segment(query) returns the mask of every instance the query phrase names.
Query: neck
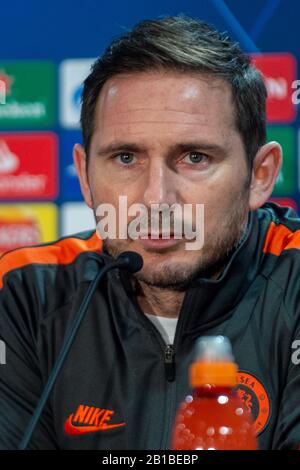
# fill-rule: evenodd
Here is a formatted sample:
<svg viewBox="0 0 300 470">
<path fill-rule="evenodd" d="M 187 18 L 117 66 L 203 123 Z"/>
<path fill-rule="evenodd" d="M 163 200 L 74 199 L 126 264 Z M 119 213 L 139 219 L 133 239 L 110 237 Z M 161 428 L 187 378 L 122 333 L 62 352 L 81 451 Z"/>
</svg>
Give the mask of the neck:
<svg viewBox="0 0 300 470">
<path fill-rule="evenodd" d="M 180 290 L 168 289 L 149 285 L 142 281 L 138 281 L 134 281 L 137 300 L 142 310 L 147 313 L 154 315 L 170 318 L 177 318 L 179 315 L 185 294 L 186 294 L 186 290 Z M 212 279 L 217 279 L 224 269 L 220 269 L 213 274 L 209 276 Z"/>
<path fill-rule="evenodd" d="M 179 291 L 164 289 L 157 287 L 148 285 L 143 282 L 139 282 L 137 294 L 137 300 L 142 310 L 147 313 L 159 316 L 170 318 L 177 318 L 179 314 L 185 293 L 184 291 Z"/>
</svg>

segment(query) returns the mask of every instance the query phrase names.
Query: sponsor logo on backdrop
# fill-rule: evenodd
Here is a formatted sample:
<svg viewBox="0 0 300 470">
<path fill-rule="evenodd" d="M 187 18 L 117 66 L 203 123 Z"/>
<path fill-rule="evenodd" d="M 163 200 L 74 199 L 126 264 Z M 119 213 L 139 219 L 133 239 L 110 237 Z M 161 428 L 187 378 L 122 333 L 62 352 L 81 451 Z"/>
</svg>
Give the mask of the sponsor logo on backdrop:
<svg viewBox="0 0 300 470">
<path fill-rule="evenodd" d="M 270 122 L 291 122 L 295 120 L 296 116 L 296 110 L 293 102 L 292 97 L 294 91 L 292 85 L 296 78 L 296 59 L 291 53 L 273 53 L 267 54 L 252 55 L 253 62 L 263 75 L 268 93 L 267 106 L 267 120 Z"/>
<path fill-rule="evenodd" d="M 57 209 L 56 205 L 49 203 L 26 204 L 0 204 L 0 253 L 4 252 L 24 246 L 35 245 L 44 242 L 50 242 L 57 238 Z"/>
<path fill-rule="evenodd" d="M 87 230 L 95 229 L 96 225 L 95 219 L 92 211 L 85 203 L 81 202 L 69 202 L 61 205 L 61 235 L 64 236 L 70 235 L 79 232 Z"/>
<path fill-rule="evenodd" d="M 74 112 L 78 113 L 78 109 L 80 111 L 81 102 L 81 98 L 83 90 L 83 84 L 80 84 L 78 87 L 73 90 L 73 93 L 71 97 L 72 99 L 72 103 L 74 111 Z"/>
<path fill-rule="evenodd" d="M 0 106 L 0 125 L 7 127 L 19 128 L 27 125 L 42 126 L 54 124 L 55 83 L 55 74 L 54 63 L 43 61 L 40 62 L 36 61 L 9 61 L 0 63 L 0 82 L 5 84 L 5 89 L 6 95 L 5 106 Z"/>
<path fill-rule="evenodd" d="M 285 207 L 290 207 L 292 210 L 293 208 L 296 213 L 298 210 L 297 202 L 293 199 L 290 197 L 272 197 L 268 200 L 271 202 L 274 202 L 279 205 Z"/>
<path fill-rule="evenodd" d="M 66 173 L 68 177 L 73 178 L 77 178 L 77 174 L 76 169 L 74 164 L 69 164 L 66 168 Z"/>
<path fill-rule="evenodd" d="M 4 95 L 6 96 L 4 97 L 12 95 L 11 94 L 11 89 L 14 79 L 8 75 L 3 72 L 5 71 L 0 70 L 0 88 L 2 97 Z"/>
<path fill-rule="evenodd" d="M 272 196 L 279 197 L 293 196 L 297 190 L 296 169 L 296 153 L 295 132 L 293 127 L 289 126 L 269 126 L 267 129 L 267 140 L 270 141 L 274 140 L 279 142 L 282 148 L 283 154 L 283 162 L 282 167 L 278 176 Z"/>
<path fill-rule="evenodd" d="M 4 140 L 0 140 L 0 175 L 13 173 L 20 165 L 20 161 L 17 155 L 16 155 L 12 152 L 10 150 L 7 144 Z"/>
<path fill-rule="evenodd" d="M 83 200 L 75 167 L 73 161 L 72 155 L 73 151 L 73 147 L 75 143 L 81 143 L 82 137 L 80 131 L 76 130 L 66 130 L 61 133 L 60 138 L 60 160 L 61 190 L 60 197 L 65 201 L 71 200 L 72 201 L 81 201 Z"/>
<path fill-rule="evenodd" d="M 0 198 L 8 200 L 11 199 L 54 199 L 57 194 L 58 173 L 57 168 L 57 139 L 55 134 L 49 132 L 41 133 L 0 134 Z"/>
<path fill-rule="evenodd" d="M 292 84 L 293 91 L 292 96 L 292 100 L 295 105 L 298 105 L 300 102 L 300 80 L 295 80 Z"/>
<path fill-rule="evenodd" d="M 13 221 L 0 219 L 0 252 L 4 252 L 15 249 L 19 247 L 24 246 L 34 245 L 39 243 L 41 239 L 39 228 L 35 221 L 30 218 L 29 219 L 16 217 L 16 220 Z"/>
<path fill-rule="evenodd" d="M 79 129 L 80 127 L 79 120 L 80 122 L 81 97 L 83 86 L 83 82 L 89 73 L 91 66 L 95 59 L 67 59 L 61 63 L 59 72 L 60 78 L 60 122 L 63 127 L 73 129 Z"/>
<path fill-rule="evenodd" d="M 297 202 L 294 199 L 290 198 L 271 198 L 270 201 L 285 207 L 289 207 L 295 210 L 296 213 L 298 210 L 297 206 Z"/>
<path fill-rule="evenodd" d="M 0 70 L 0 104 L 6 104 L 6 97 L 10 95 L 11 95 L 11 87 L 13 80 L 13 78 L 8 76 L 9 75 L 4 74 L 4 72 Z"/>
<path fill-rule="evenodd" d="M 0 80 L 0 104 L 6 104 L 6 86 L 4 82 Z"/>
</svg>

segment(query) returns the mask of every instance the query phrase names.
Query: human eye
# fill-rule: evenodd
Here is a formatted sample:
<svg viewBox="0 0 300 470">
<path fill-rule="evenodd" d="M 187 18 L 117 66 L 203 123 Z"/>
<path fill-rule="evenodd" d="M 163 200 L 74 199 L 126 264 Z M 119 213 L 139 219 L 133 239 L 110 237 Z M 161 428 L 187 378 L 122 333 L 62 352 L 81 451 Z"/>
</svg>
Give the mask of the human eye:
<svg viewBox="0 0 300 470">
<path fill-rule="evenodd" d="M 134 164 L 136 161 L 136 157 L 132 154 L 127 152 L 123 152 L 116 155 L 114 155 L 114 159 L 119 163 L 126 165 Z"/>
<path fill-rule="evenodd" d="M 206 155 L 200 152 L 194 151 L 190 152 L 182 159 L 182 162 L 190 165 L 203 164 L 207 164 L 209 161 L 209 157 Z"/>
</svg>

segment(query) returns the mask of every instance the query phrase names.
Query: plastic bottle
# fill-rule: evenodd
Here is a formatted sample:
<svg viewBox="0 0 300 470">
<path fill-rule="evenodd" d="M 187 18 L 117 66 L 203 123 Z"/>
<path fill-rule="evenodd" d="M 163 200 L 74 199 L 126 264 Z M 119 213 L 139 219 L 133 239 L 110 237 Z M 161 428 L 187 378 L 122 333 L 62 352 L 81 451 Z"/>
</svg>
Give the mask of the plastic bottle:
<svg viewBox="0 0 300 470">
<path fill-rule="evenodd" d="M 237 366 L 234 361 L 231 345 L 227 337 L 220 336 L 207 336 L 198 338 L 196 346 L 196 358 L 189 370 L 189 377 L 192 394 L 187 396 L 178 409 L 174 425 L 171 445 L 173 450 L 254 450 L 258 448 L 251 415 L 244 405 L 243 401 L 236 395 L 233 389 L 236 384 Z"/>
</svg>

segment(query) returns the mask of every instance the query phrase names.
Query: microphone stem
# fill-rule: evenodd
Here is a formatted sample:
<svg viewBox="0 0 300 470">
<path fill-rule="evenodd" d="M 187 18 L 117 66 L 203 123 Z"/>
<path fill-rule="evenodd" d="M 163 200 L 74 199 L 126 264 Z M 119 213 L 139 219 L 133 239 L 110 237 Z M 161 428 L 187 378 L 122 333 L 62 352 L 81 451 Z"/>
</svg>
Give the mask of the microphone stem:
<svg viewBox="0 0 300 470">
<path fill-rule="evenodd" d="M 76 314 L 63 343 L 62 347 L 53 367 L 37 406 L 33 414 L 19 446 L 19 450 L 25 450 L 31 438 L 44 407 L 55 383 L 58 375 L 66 358 L 76 334 L 87 310 L 90 301 L 96 289 L 101 278 L 111 269 L 122 267 L 122 262 L 117 264 L 113 263 L 103 268 L 97 275 L 94 280 L 90 285 L 79 309 Z"/>
</svg>

